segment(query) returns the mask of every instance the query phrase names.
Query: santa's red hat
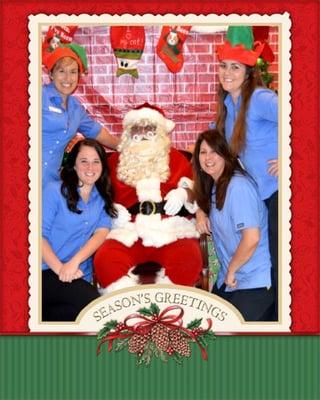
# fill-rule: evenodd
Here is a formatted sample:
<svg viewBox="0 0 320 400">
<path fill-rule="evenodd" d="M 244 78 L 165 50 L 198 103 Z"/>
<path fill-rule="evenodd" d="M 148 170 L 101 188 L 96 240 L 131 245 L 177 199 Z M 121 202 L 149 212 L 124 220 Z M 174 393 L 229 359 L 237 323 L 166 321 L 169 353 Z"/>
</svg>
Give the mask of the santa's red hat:
<svg viewBox="0 0 320 400">
<path fill-rule="evenodd" d="M 174 129 L 175 125 L 173 121 L 166 118 L 163 110 L 156 106 L 152 105 L 145 103 L 128 112 L 125 116 L 123 120 L 123 127 L 125 130 L 132 125 L 139 124 L 139 121 L 144 120 L 150 121 L 150 122 L 155 124 L 156 126 L 160 126 L 164 129 L 166 133 L 170 133 Z"/>
</svg>

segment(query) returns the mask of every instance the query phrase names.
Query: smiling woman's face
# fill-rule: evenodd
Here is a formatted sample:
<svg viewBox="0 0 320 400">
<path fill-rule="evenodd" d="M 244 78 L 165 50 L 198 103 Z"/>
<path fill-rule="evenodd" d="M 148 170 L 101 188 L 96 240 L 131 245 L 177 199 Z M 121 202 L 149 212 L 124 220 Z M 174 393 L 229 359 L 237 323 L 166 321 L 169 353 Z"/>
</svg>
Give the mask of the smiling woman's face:
<svg viewBox="0 0 320 400">
<path fill-rule="evenodd" d="M 204 139 L 200 146 L 199 157 L 199 161 L 201 169 L 206 173 L 212 177 L 214 181 L 217 181 L 223 172 L 225 166 L 225 162 L 224 158 L 220 156 L 217 152 L 210 147 L 208 143 Z"/>
<path fill-rule="evenodd" d="M 102 173 L 102 164 L 99 156 L 96 150 L 93 147 L 82 145 L 77 156 L 74 168 L 78 176 L 79 180 L 83 185 L 83 186 L 87 186 L 92 187 L 95 183 L 100 177 Z"/>
<path fill-rule="evenodd" d="M 225 91 L 229 92 L 234 99 L 240 95 L 241 91 L 241 87 L 246 77 L 246 66 L 238 61 L 232 60 L 222 60 L 219 64 L 218 70 L 218 74 L 219 80 L 222 86 Z"/>
<path fill-rule="evenodd" d="M 67 57 L 63 57 L 62 59 L 58 60 L 52 70 L 51 77 L 54 84 L 56 88 L 62 96 L 65 99 L 74 92 L 77 87 L 79 79 L 79 67 L 77 62 L 73 58 Z"/>
</svg>

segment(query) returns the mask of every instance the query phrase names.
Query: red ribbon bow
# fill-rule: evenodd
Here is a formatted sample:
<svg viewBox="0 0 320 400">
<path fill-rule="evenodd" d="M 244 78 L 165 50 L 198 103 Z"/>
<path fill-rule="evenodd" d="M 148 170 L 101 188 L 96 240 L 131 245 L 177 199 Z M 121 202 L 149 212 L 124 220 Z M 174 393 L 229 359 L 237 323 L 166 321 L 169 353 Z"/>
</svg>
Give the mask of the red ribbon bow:
<svg viewBox="0 0 320 400">
<path fill-rule="evenodd" d="M 133 329 L 135 333 L 144 334 L 148 334 L 151 330 L 153 326 L 159 323 L 164 325 L 173 329 L 179 329 L 182 325 L 182 317 L 185 311 L 181 307 L 177 306 L 170 306 L 162 311 L 159 315 L 156 315 L 150 319 L 147 317 L 140 314 L 131 314 L 124 320 L 124 324 L 127 329 Z M 133 319 L 137 319 L 137 318 L 141 320 L 132 326 L 127 324 L 128 321 Z M 168 314 L 174 310 L 179 310 L 179 313 L 176 315 Z"/>
<path fill-rule="evenodd" d="M 173 329 L 179 329 L 186 333 L 197 344 L 200 349 L 202 358 L 207 361 L 208 357 L 205 349 L 201 344 L 198 339 L 199 332 L 195 332 L 182 326 L 182 318 L 184 314 L 184 310 L 179 306 L 169 306 L 158 315 L 156 315 L 151 318 L 145 316 L 137 313 L 127 316 L 124 321 L 123 326 L 120 331 L 119 329 L 113 332 L 108 333 L 100 342 L 97 349 L 97 355 L 99 355 L 101 350 L 101 346 L 108 340 L 108 351 L 112 351 L 113 341 L 116 339 L 121 339 L 130 337 L 136 334 L 147 335 L 156 324 L 161 324 Z M 207 320 L 208 326 L 206 330 L 201 330 L 202 335 L 207 332 L 212 328 L 212 320 L 208 318 Z M 137 319 L 141 320 L 132 325 L 128 325 L 128 321 L 132 320 Z M 169 312 L 177 310 L 178 314 L 171 314 Z"/>
</svg>

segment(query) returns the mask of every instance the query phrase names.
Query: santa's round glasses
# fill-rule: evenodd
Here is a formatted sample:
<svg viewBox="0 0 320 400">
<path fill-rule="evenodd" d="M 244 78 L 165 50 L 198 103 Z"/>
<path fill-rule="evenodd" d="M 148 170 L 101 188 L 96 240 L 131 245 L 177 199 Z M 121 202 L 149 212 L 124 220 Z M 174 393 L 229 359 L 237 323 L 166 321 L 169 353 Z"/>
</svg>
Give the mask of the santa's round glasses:
<svg viewBox="0 0 320 400">
<path fill-rule="evenodd" d="M 149 125 L 142 125 L 138 124 L 140 125 L 133 125 L 130 129 L 130 133 L 134 141 L 139 142 L 144 139 L 147 140 L 151 140 L 155 137 L 156 133 L 156 127 L 157 126 L 148 124 Z"/>
</svg>

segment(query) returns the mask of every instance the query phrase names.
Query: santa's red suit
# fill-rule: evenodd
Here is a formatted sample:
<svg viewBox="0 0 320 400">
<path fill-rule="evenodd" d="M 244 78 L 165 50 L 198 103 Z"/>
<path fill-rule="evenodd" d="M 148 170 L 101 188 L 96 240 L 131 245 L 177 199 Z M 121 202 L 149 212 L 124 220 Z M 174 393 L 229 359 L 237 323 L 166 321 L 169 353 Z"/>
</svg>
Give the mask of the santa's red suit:
<svg viewBox="0 0 320 400">
<path fill-rule="evenodd" d="M 178 214 L 173 216 L 165 215 L 163 209 L 164 198 L 171 190 L 180 187 L 185 187 L 185 181 L 192 179 L 192 171 L 190 163 L 183 154 L 172 148 L 169 157 L 170 174 L 166 182 L 160 183 L 160 179 L 155 178 L 145 179 L 138 182 L 135 188 L 120 181 L 117 176 L 117 167 L 120 153 L 113 153 L 108 159 L 109 169 L 115 196 L 115 203 L 120 204 L 131 213 L 126 215 L 123 222 L 115 226 L 110 232 L 105 243 L 97 251 L 94 260 L 95 275 L 100 286 L 104 288 L 126 275 L 133 266 L 151 261 L 159 263 L 165 269 L 165 273 L 173 283 L 177 284 L 193 286 L 199 278 L 202 266 L 202 257 L 198 239 L 199 235 L 195 228 L 194 220 Z M 145 209 L 146 201 L 153 211 L 153 214 L 147 215 Z"/>
</svg>

